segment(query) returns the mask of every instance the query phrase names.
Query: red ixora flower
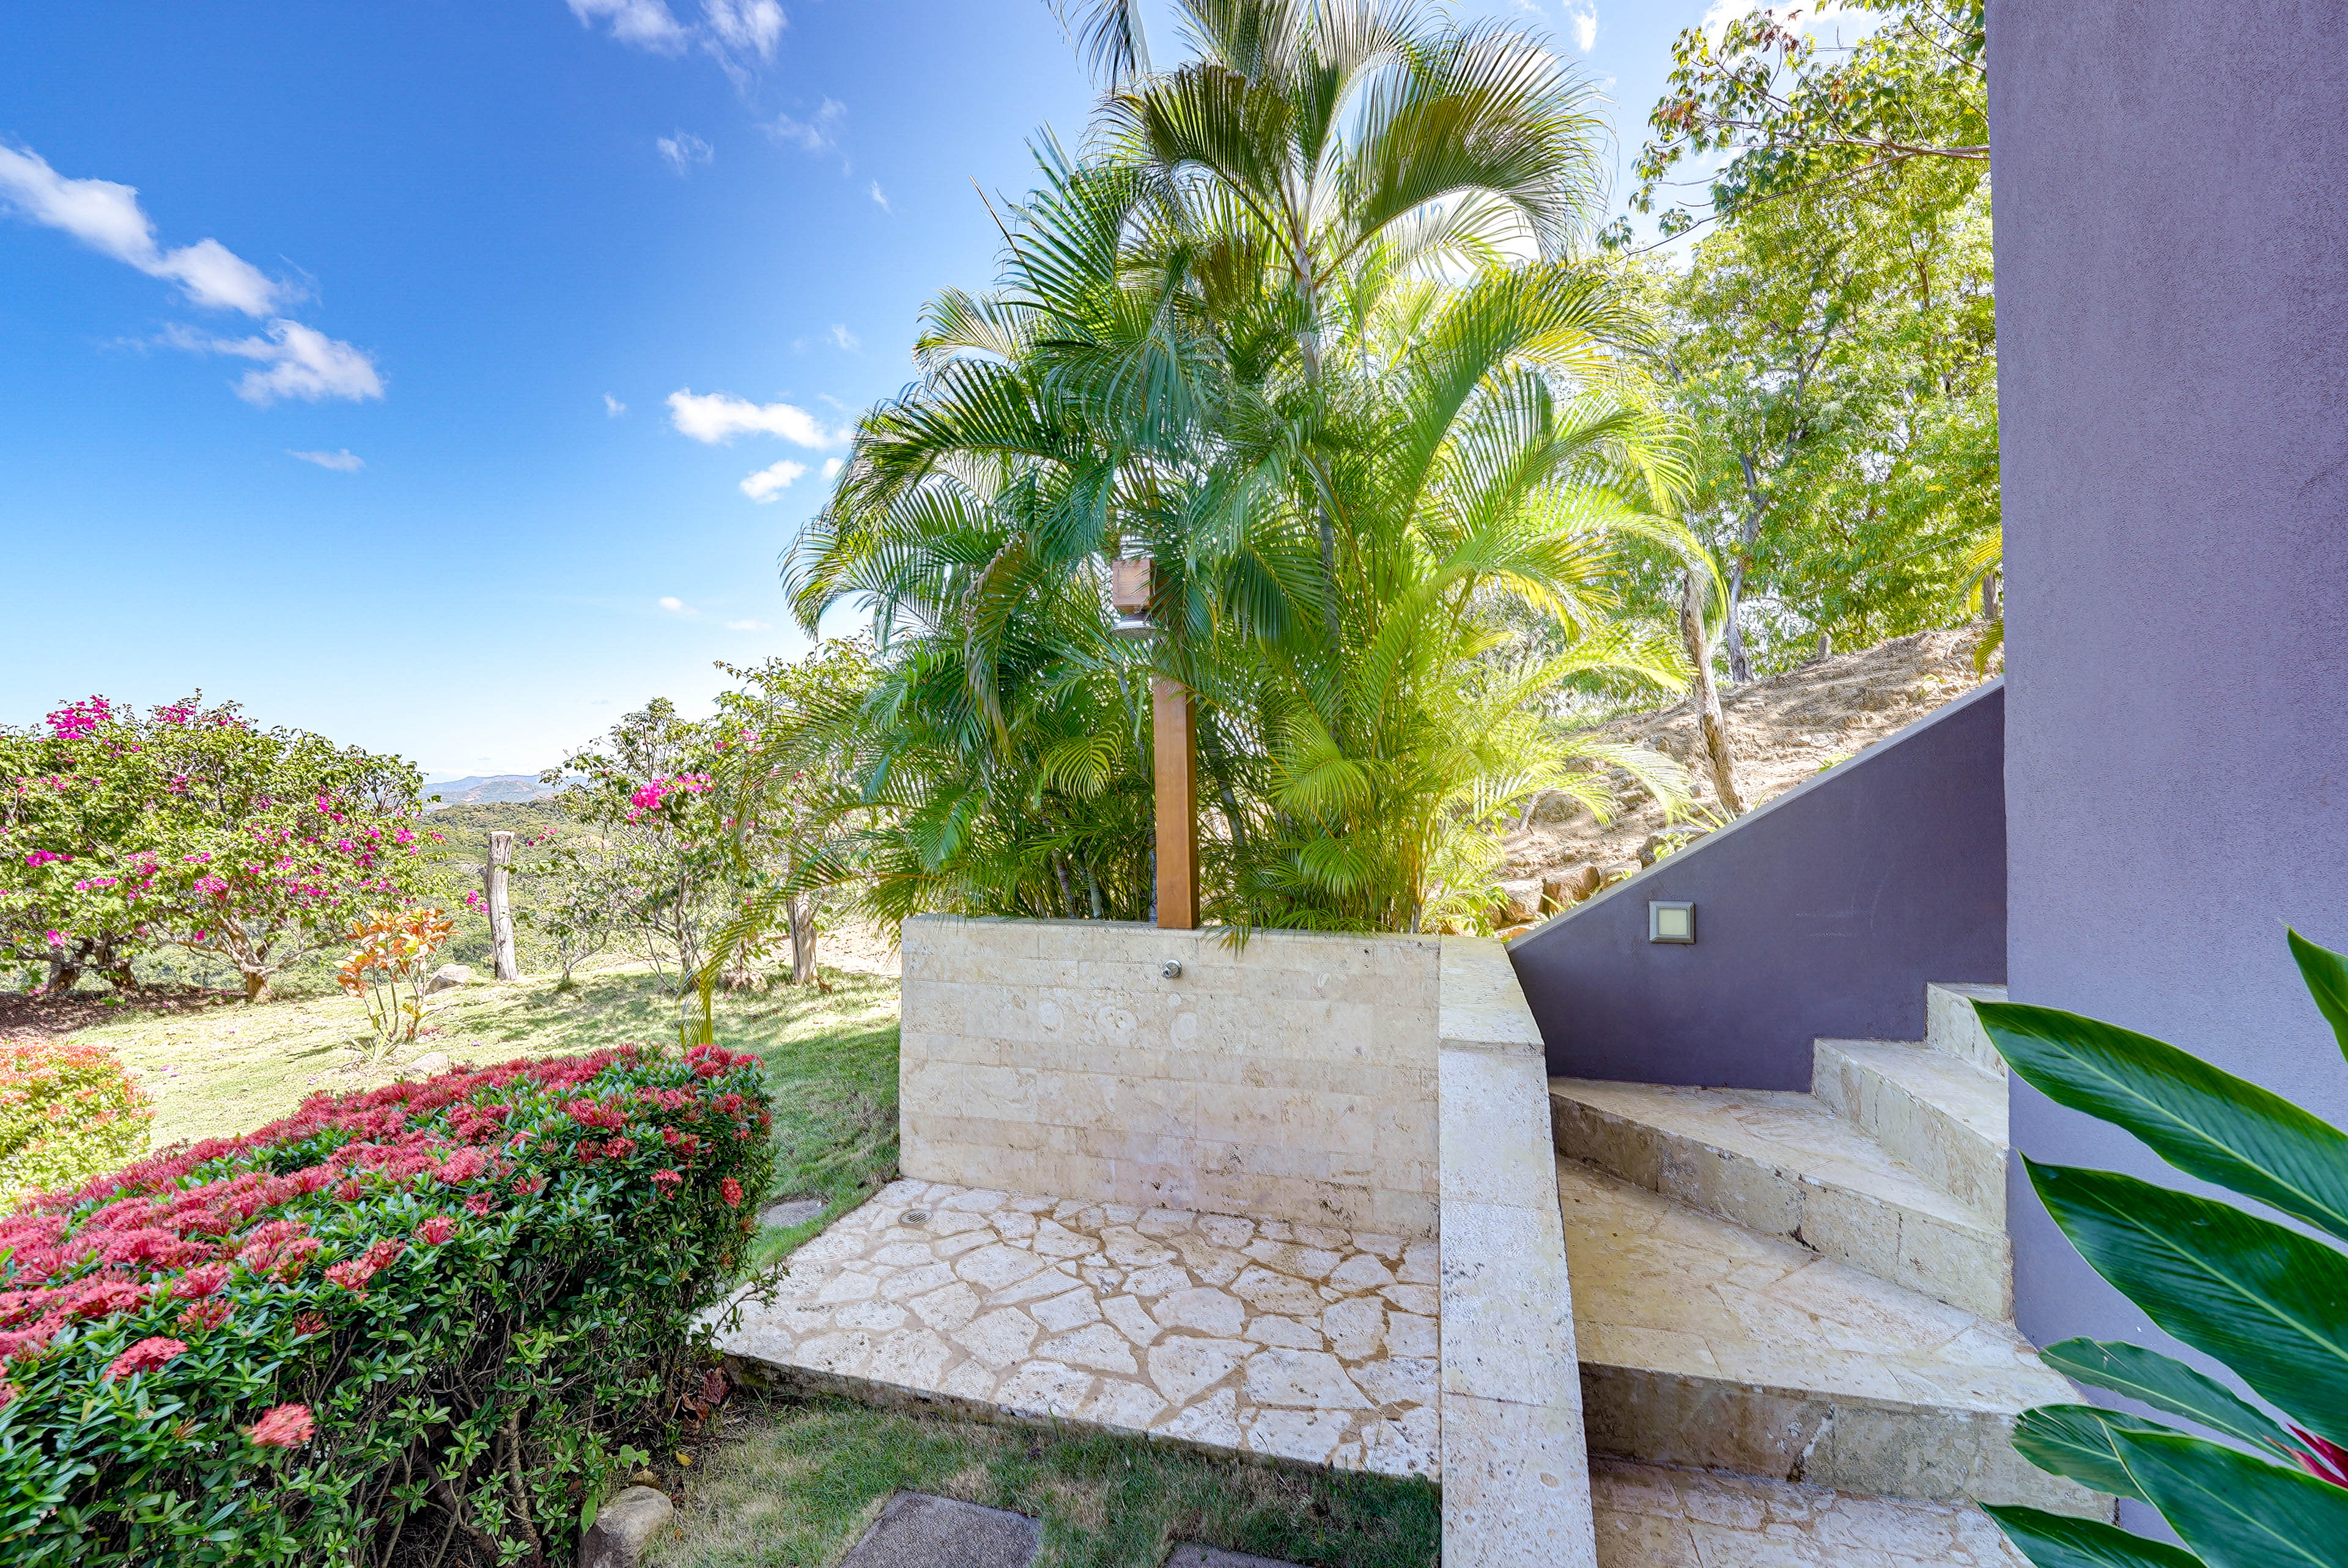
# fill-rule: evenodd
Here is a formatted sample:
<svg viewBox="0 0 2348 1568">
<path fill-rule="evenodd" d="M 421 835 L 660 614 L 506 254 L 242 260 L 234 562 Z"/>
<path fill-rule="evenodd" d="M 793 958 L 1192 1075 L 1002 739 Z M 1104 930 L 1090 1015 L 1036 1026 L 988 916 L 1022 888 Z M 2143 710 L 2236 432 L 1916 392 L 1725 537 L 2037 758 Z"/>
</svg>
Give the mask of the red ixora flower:
<svg viewBox="0 0 2348 1568">
<path fill-rule="evenodd" d="M 104 1375 L 105 1381 L 112 1381 L 141 1372 L 159 1368 L 187 1350 L 188 1347 L 183 1341 L 161 1337 L 149 1337 L 139 1341 L 119 1355 L 110 1363 Z"/>
<path fill-rule="evenodd" d="M 438 1245 L 446 1242 L 456 1233 L 457 1222 L 451 1215 L 437 1214 L 426 1220 L 418 1229 L 417 1235 L 427 1245 Z"/>
<path fill-rule="evenodd" d="M 179 1320 L 185 1328 L 197 1329 L 216 1327 L 227 1321 L 233 1312 L 232 1303 L 215 1296 L 193 1302 L 181 1313 Z"/>
<path fill-rule="evenodd" d="M 273 1407 L 245 1432 L 257 1446 L 291 1449 L 307 1441 L 314 1435 L 315 1425 L 309 1408 L 302 1404 L 289 1403 Z"/>
<path fill-rule="evenodd" d="M 22 1391 L 18 1386 L 9 1381 L 0 1381 L 0 1409 L 4 1409 L 20 1396 Z"/>
<path fill-rule="evenodd" d="M 720 1184 L 720 1194 L 728 1207 L 738 1207 L 743 1198 L 743 1190 L 738 1181 L 731 1177 L 726 1177 Z"/>
<path fill-rule="evenodd" d="M 323 1316 L 314 1312 L 306 1312 L 295 1317 L 293 1327 L 296 1336 L 306 1337 L 325 1332 L 327 1325 Z"/>
<path fill-rule="evenodd" d="M 653 1173 L 651 1180 L 663 1196 L 668 1195 L 682 1185 L 684 1179 L 680 1173 L 672 1168 L 664 1168 Z"/>
</svg>

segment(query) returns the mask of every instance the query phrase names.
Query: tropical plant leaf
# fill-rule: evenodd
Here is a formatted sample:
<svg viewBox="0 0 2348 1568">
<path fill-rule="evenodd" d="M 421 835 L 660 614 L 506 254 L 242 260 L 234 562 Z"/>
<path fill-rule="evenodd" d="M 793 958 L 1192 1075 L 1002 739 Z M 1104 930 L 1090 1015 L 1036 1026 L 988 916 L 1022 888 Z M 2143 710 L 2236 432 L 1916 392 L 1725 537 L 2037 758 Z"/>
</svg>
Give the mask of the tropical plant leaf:
<svg viewBox="0 0 2348 1568">
<path fill-rule="evenodd" d="M 2013 1446 L 2026 1460 L 2042 1469 L 2079 1481 L 2094 1490 L 2119 1496 L 2142 1497 L 2118 1450 L 2116 1431 L 2131 1430 L 2154 1432 L 2173 1430 L 2161 1423 L 2091 1405 L 2067 1404 L 2034 1407 L 2017 1418 Z"/>
<path fill-rule="evenodd" d="M 2015 1073 L 2058 1102 L 2121 1126 L 2185 1173 L 2260 1200 L 2343 1239 L 2348 1239 L 2348 1135 L 2291 1102 L 2155 1039 L 2058 1009 L 2008 1003 L 1976 1003 L 1975 1012 Z"/>
<path fill-rule="evenodd" d="M 2348 1055 L 2348 957 L 2309 941 L 2291 929 L 2287 934 L 2290 948 L 2314 1002 L 2333 1030 L 2344 1055 Z"/>
<path fill-rule="evenodd" d="M 2180 1547 L 2138 1537 L 2107 1522 L 2011 1505 L 1982 1505 L 2009 1539 L 2038 1568 L 2206 1568 L 2199 1558 Z"/>
<path fill-rule="evenodd" d="M 2174 1433 L 2123 1432 L 2115 1434 L 2129 1472 L 2139 1481 L 2144 1496 L 2209 1568 L 2348 1568 L 2348 1490 L 2209 1440 Z"/>
<path fill-rule="evenodd" d="M 2060 1342 L 2040 1352 L 2044 1364 L 2081 1383 L 2116 1392 L 2171 1414 L 2181 1416 L 2220 1432 L 2287 1456 L 2291 1450 L 2286 1434 L 2267 1417 L 2220 1383 L 2174 1358 L 2133 1344 L 2081 1337 Z"/>
<path fill-rule="evenodd" d="M 2040 1164 L 2024 1160 L 2034 1188 L 2066 1236 L 2094 1267 L 2171 1336 L 2222 1361 L 2263 1399 L 2335 1442 L 2348 1438 L 2348 1257 L 2295 1231 L 2216 1201 L 2167 1189 L 2121 1173 Z"/>
</svg>

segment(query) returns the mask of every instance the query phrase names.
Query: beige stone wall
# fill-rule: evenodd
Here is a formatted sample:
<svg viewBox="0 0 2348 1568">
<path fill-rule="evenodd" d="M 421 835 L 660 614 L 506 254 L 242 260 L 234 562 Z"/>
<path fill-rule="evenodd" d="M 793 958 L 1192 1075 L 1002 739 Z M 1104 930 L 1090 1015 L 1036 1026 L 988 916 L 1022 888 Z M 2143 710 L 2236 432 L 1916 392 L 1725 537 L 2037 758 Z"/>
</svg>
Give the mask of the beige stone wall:
<svg viewBox="0 0 2348 1568">
<path fill-rule="evenodd" d="M 903 925 L 902 1168 L 907 1177 L 966 1185 L 1419 1235 L 1435 1232 L 1437 1215 L 1438 939 L 1262 930 L 1235 948 L 1210 932 L 1173 932 L 1128 922 L 999 920 L 923 916 Z M 1179 979 L 1161 977 L 1167 959 L 1182 964 Z"/>
</svg>

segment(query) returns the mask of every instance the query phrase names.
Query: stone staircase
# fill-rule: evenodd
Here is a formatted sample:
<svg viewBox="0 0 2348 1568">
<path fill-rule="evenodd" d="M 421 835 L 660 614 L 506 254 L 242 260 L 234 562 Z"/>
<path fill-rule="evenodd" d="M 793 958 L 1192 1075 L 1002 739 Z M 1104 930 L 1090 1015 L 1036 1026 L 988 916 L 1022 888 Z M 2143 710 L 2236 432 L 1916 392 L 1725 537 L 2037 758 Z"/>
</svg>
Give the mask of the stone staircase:
<svg viewBox="0 0 2348 1568">
<path fill-rule="evenodd" d="M 1966 1499 L 2005 1501 L 2109 1518 L 2111 1501 L 2030 1466 L 2009 1445 L 2014 1415 L 2028 1406 L 2078 1398 L 2011 1326 L 2012 1269 L 2004 1212 L 2006 1079 L 1971 1005 L 1999 988 L 1931 985 L 1923 1043 L 1818 1040 L 1809 1094 L 1551 1079 L 1549 1088 L 1591 1454 L 1623 1463 L 1594 1468 L 1601 1568 L 1682 1568 L 1731 1560 L 1717 1535 L 1735 1518 L 1756 1521 L 1732 1560 L 1755 1566 L 1895 1561 L 1860 1542 L 1871 1529 L 1884 1540 L 1966 1538 L 1938 1560 L 2018 1563 Z M 1797 1521 L 1832 1519 L 1837 1547 Z M 1678 1513 L 1657 1513 L 1651 1500 L 1665 1494 Z"/>
</svg>

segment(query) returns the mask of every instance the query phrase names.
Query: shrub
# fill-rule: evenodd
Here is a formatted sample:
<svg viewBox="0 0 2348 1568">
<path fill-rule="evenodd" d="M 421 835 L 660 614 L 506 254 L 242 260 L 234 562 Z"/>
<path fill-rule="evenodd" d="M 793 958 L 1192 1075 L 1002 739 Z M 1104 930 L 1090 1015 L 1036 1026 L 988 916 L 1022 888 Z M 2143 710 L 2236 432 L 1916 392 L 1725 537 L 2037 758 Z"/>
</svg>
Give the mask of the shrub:
<svg viewBox="0 0 2348 1568">
<path fill-rule="evenodd" d="M 29 1040 L 0 1042 L 0 1201 L 30 1192 L 72 1187 L 146 1152 L 154 1112 L 147 1097 L 133 1084 L 118 1058 L 101 1047 Z"/>
<path fill-rule="evenodd" d="M 2221 1365 L 2270 1408 L 2262 1409 L 2207 1373 L 2137 1343 L 2073 1338 L 2047 1348 L 2044 1360 L 2079 1383 L 2126 1397 L 2187 1426 L 2082 1403 L 2035 1407 L 2017 1422 L 2015 1448 L 2039 1467 L 2155 1508 L 2186 1549 L 2133 1535 L 2112 1524 L 2001 1505 L 1987 1510 L 2036 1568 L 2245 1568 L 2348 1563 L 2348 1135 L 2280 1096 L 2157 1040 L 2054 1009 L 1982 1002 L 1980 1020 L 2016 1075 L 2056 1102 L 2127 1130 L 2183 1173 L 2253 1200 L 2299 1223 L 2292 1227 L 2213 1197 L 2163 1187 L 2123 1173 L 2023 1162 L 2038 1198 L 2083 1257 L 2169 1336 Z M 2348 959 L 2291 933 L 2289 940 L 2314 1003 L 2348 1052 Z"/>
<path fill-rule="evenodd" d="M 770 1119 L 755 1060 L 704 1046 L 682 1055 L 633 1047 L 445 1075 L 351 1096 L 315 1095 L 292 1117 L 248 1136 L 170 1152 L 67 1194 L 37 1198 L 0 1225 L 0 1560 L 13 1564 L 378 1563 L 400 1559 L 533 1563 L 560 1555 L 617 1473 L 669 1440 L 694 1342 L 693 1319 L 730 1281 L 771 1166 Z"/>
</svg>

